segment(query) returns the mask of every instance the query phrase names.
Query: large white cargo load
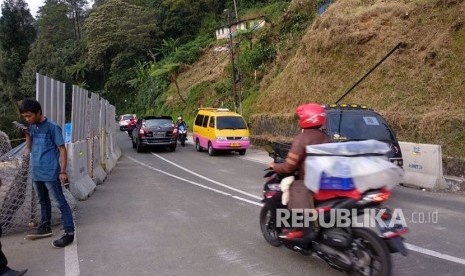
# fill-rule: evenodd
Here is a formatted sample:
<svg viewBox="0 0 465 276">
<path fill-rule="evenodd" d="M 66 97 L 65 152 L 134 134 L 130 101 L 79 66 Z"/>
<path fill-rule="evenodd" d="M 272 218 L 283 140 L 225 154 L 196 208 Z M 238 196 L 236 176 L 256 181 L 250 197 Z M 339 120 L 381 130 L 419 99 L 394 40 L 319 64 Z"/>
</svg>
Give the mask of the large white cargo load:
<svg viewBox="0 0 465 276">
<path fill-rule="evenodd" d="M 386 156 L 390 149 L 388 144 L 375 140 L 367 140 L 365 141 L 359 141 L 313 145 L 306 147 L 307 156 L 305 162 L 305 186 L 313 192 L 317 192 L 320 190 L 351 190 L 356 189 L 362 192 L 371 189 L 385 187 L 389 189 L 399 184 L 403 176 L 403 170 L 399 167 L 389 162 Z"/>
</svg>

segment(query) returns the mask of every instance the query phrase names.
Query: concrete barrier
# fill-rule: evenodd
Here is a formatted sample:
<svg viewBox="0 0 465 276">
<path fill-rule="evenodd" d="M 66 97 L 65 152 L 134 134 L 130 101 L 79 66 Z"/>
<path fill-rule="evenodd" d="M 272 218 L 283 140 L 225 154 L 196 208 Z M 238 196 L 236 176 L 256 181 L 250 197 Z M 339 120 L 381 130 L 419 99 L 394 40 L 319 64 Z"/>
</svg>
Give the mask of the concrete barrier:
<svg viewBox="0 0 465 276">
<path fill-rule="evenodd" d="M 109 173 L 114 167 L 119 159 L 121 155 L 121 151 L 117 143 L 117 133 L 115 132 L 110 132 L 106 137 L 106 172 Z"/>
<path fill-rule="evenodd" d="M 93 158 L 93 162 L 89 162 L 89 174 L 90 176 L 94 181 L 97 185 L 102 184 L 106 178 L 107 175 L 101 165 L 100 148 L 100 141 L 99 137 L 94 137 L 94 138 L 93 142 L 92 139 L 88 139 L 88 143 L 89 161 Z M 92 146 L 93 143 L 93 148 Z"/>
<path fill-rule="evenodd" d="M 90 177 L 88 173 L 88 148 L 87 141 L 78 141 L 78 142 L 67 144 L 68 160 L 67 173 L 69 178 L 70 186 L 70 191 L 73 196 L 78 200 L 86 200 L 95 189 L 96 185 Z"/>
<path fill-rule="evenodd" d="M 113 141 L 111 133 L 107 133 L 105 136 L 105 156 L 106 160 L 105 162 L 106 166 L 105 169 L 107 173 L 110 173 L 116 164 L 117 159 L 116 161 L 114 154 L 113 156 L 113 149 L 112 145 Z"/>
<path fill-rule="evenodd" d="M 114 157 L 117 162 L 121 156 L 121 150 L 117 142 L 117 135 L 119 135 L 115 132 L 113 132 L 111 133 L 112 141 L 112 152 Z"/>
<path fill-rule="evenodd" d="M 442 158 L 442 151 L 440 145 L 420 144 L 403 142 L 399 142 L 402 151 L 403 161 L 403 166 L 405 173 L 403 181 L 403 184 L 411 185 L 435 191 L 439 189 L 447 188 L 447 185 L 443 175 Z"/>
</svg>

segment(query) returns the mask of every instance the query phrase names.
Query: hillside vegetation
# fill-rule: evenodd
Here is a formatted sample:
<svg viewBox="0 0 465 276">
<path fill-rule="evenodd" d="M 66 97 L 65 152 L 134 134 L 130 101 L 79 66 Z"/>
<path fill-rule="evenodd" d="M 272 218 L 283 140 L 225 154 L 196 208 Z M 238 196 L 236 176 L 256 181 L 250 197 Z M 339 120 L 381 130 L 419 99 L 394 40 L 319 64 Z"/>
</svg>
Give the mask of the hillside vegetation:
<svg viewBox="0 0 465 276">
<path fill-rule="evenodd" d="M 14 139 L 20 136 L 10 122 L 20 118 L 17 109 L 18 103 L 25 97 L 35 97 L 35 72 L 66 83 L 69 97 L 74 84 L 103 96 L 116 106 L 118 114 L 135 113 L 139 115 L 183 115 L 190 126 L 199 107 L 234 107 L 231 76 L 235 74 L 242 101 L 242 113 L 251 124 L 252 134 L 258 140 L 290 140 L 298 129 L 292 113 L 295 107 L 306 102 L 333 103 L 394 47 L 400 43 L 402 47 L 397 50 L 345 98 L 342 102 L 366 104 L 383 114 L 403 141 L 442 145 L 448 173 L 452 167 L 459 174 L 465 175 L 465 88 L 465 0 L 238 0 L 107 0 L 95 1 L 91 8 L 86 1 L 46 1 L 35 19 L 30 13 L 25 0 L 2 0 L 0 20 L 0 128 Z M 235 66 L 231 65 L 228 41 L 215 39 L 215 30 L 237 20 L 258 18 L 266 18 L 266 25 L 258 30 L 241 32 L 234 36 Z M 320 7 L 332 2 L 324 13 L 319 14 Z M 239 18 L 235 19 L 235 8 L 236 3 Z M 66 98 L 69 107 L 71 97 Z"/>
<path fill-rule="evenodd" d="M 325 13 L 315 19 L 305 30 L 297 42 L 295 36 L 287 36 L 288 46 L 277 50 L 276 56 L 263 72 L 264 76 L 260 79 L 259 88 L 245 99 L 244 114 L 250 120 L 267 120 L 289 122 L 290 114 L 299 104 L 306 102 L 333 103 L 394 47 L 401 41 L 404 45 L 390 57 L 347 96 L 342 102 L 366 104 L 383 114 L 396 130 L 400 140 L 422 143 L 442 144 L 445 155 L 460 159 L 465 154 L 465 64 L 465 1 L 370 1 L 347 0 L 334 2 Z M 221 78 L 215 62 L 211 51 L 206 51 L 201 60 L 212 60 L 211 67 L 215 69 L 214 76 L 205 81 L 209 83 L 225 82 L 229 73 L 226 69 Z M 199 95 L 198 90 L 191 88 L 189 93 L 196 93 L 197 106 L 210 105 L 219 106 L 220 102 L 208 99 L 216 96 L 214 89 Z M 206 73 L 205 64 L 199 61 L 199 67 L 195 64 L 179 75 L 179 79 L 194 85 L 189 79 L 196 71 L 199 75 Z M 252 128 L 255 135 L 260 135 L 261 130 Z M 273 135 L 279 136 L 283 133 L 276 130 Z M 286 128 L 275 123 L 277 129 Z M 292 44 L 298 45 L 293 49 Z"/>
</svg>

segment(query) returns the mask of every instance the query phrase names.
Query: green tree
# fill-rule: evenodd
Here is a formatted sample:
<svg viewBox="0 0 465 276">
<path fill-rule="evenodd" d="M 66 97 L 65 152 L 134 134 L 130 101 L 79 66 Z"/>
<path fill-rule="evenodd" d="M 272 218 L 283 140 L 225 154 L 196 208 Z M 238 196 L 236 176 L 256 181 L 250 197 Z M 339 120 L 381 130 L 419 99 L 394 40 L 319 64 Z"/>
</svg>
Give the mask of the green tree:
<svg viewBox="0 0 465 276">
<path fill-rule="evenodd" d="M 66 2 L 69 6 L 69 11 L 70 11 L 69 15 L 73 22 L 74 36 L 75 40 L 80 40 L 81 38 L 81 28 L 83 20 L 83 16 L 85 12 L 85 7 L 88 3 L 88 1 L 86 0 L 65 0 Z"/>
<path fill-rule="evenodd" d="M 38 35 L 36 40 L 33 44 L 26 64 L 23 71 L 21 81 L 21 86 L 29 95 L 33 95 L 35 88 L 35 74 L 36 72 L 64 82 L 69 82 L 73 83 L 80 80 L 75 79 L 76 75 L 74 71 L 68 67 L 73 67 L 79 61 L 81 49 L 81 42 L 75 40 L 74 26 L 73 19 L 69 17 L 70 11 L 70 7 L 62 1 L 58 0 L 46 0 L 45 4 L 39 10 L 37 19 L 35 23 L 38 30 Z"/>
<path fill-rule="evenodd" d="M 2 16 L 0 19 L 0 81 L 3 92 L 2 104 L 7 100 L 12 104 L 16 104 L 17 101 L 23 98 L 23 93 L 19 91 L 18 79 L 20 78 L 22 69 L 27 60 L 28 55 L 30 51 L 30 45 L 35 40 L 36 32 L 32 24 L 34 20 L 28 8 L 27 3 L 22 0 L 6 0 L 1 6 Z"/>
<path fill-rule="evenodd" d="M 161 34 L 157 26 L 157 15 L 156 11 L 145 7 L 133 4 L 120 0 L 108 0 L 93 10 L 89 15 L 84 24 L 85 37 L 87 44 L 86 61 L 91 71 L 101 73 L 103 82 L 101 87 L 90 87 L 94 90 L 104 90 L 107 98 L 121 110 L 131 111 L 129 104 L 133 102 L 136 95 L 134 89 L 128 84 L 128 80 L 133 79 L 135 74 L 134 65 L 137 61 L 143 62 L 150 58 L 150 50 L 155 48 L 157 39 Z"/>
<path fill-rule="evenodd" d="M 196 36 L 205 19 L 209 19 L 209 15 L 213 14 L 216 15 L 221 15 L 225 6 L 225 0 L 218 1 L 212 0 L 164 0 L 159 8 L 162 10 L 160 14 L 161 18 L 161 27 L 166 38 L 173 38 L 175 39 L 180 38 L 181 43 L 185 43 Z"/>
<path fill-rule="evenodd" d="M 86 34 L 88 51 L 87 54 L 87 62 L 91 67 L 108 72 L 112 64 L 112 60 L 121 53 L 129 50 L 144 54 L 148 53 L 155 44 L 154 38 L 158 32 L 156 21 L 155 13 L 142 7 L 130 4 L 121 0 L 109 0 L 95 9 L 89 16 L 84 25 Z"/>
</svg>

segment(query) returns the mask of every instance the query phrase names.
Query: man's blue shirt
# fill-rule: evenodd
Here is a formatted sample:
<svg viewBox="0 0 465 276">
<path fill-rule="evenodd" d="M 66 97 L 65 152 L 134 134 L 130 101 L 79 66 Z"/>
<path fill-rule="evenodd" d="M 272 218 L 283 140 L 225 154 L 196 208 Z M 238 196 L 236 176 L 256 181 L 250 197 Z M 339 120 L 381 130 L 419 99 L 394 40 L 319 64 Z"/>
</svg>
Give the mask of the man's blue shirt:
<svg viewBox="0 0 465 276">
<path fill-rule="evenodd" d="M 45 121 L 29 126 L 29 131 L 32 142 L 31 150 L 32 170 L 32 177 L 33 181 L 56 181 L 60 172 L 59 157 L 59 152 L 58 147 L 65 144 L 60 126 L 46 118 Z"/>
</svg>

